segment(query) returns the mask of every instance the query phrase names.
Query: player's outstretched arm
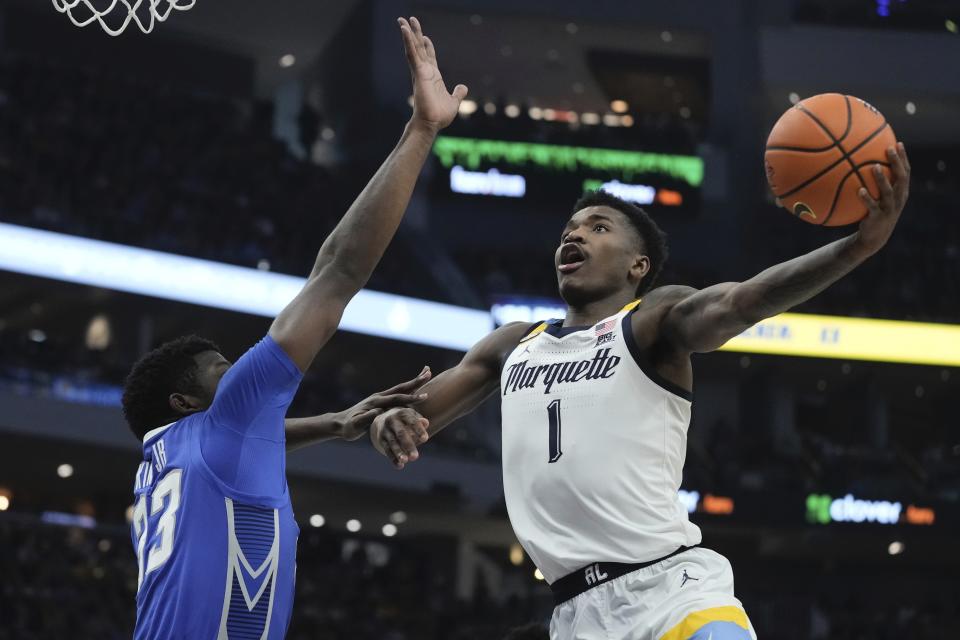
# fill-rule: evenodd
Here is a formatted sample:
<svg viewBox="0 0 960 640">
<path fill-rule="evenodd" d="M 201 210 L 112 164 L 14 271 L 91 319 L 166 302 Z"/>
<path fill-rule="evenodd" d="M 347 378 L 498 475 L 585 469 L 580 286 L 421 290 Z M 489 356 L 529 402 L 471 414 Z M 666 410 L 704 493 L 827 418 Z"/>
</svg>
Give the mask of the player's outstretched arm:
<svg viewBox="0 0 960 640">
<path fill-rule="evenodd" d="M 286 450 L 290 451 L 313 444 L 337 438 L 353 441 L 365 435 L 376 417 L 394 408 L 408 408 L 426 398 L 426 394 L 417 390 L 431 379 L 431 370 L 425 366 L 417 377 L 370 396 L 350 408 L 343 411 L 302 418 L 287 418 L 284 423 L 285 427 Z M 415 415 L 410 421 L 410 427 L 417 439 L 427 440 L 427 421 L 415 411 L 410 409 Z"/>
<path fill-rule="evenodd" d="M 426 394 L 426 398 L 417 402 L 415 410 L 408 408 L 393 409 L 376 416 L 370 429 L 371 440 L 375 448 L 391 460 L 398 469 L 420 457 L 417 447 L 442 429 L 456 419 L 472 411 L 498 388 L 502 362 L 516 346 L 531 326 L 527 323 L 510 323 L 499 328 L 481 340 L 470 349 L 458 365 L 434 377 L 417 392 Z M 428 428 L 425 434 L 420 431 L 420 417 L 428 422 Z"/>
<path fill-rule="evenodd" d="M 705 352 L 714 350 L 759 321 L 786 311 L 816 295 L 848 273 L 884 246 L 895 228 L 908 197 L 910 166 L 903 144 L 891 148 L 888 152 L 894 177 L 892 186 L 877 166 L 875 174 L 880 190 L 880 200 L 875 202 L 863 188 L 859 193 L 869 212 L 856 233 L 804 255 L 774 266 L 742 283 L 722 283 L 699 291 L 685 287 L 665 287 L 653 293 L 666 305 L 660 328 L 664 338 L 675 347 L 685 352 Z"/>
<path fill-rule="evenodd" d="M 452 93 L 448 92 L 439 70 L 433 44 L 423 33 L 416 18 L 398 20 L 413 83 L 414 112 L 398 144 L 320 248 L 314 267 L 303 289 L 275 320 L 269 334 L 291 358 L 302 372 L 307 369 L 317 353 L 336 330 L 348 302 L 365 284 L 395 233 L 406 209 L 418 176 L 438 132 L 452 122 L 467 91 L 465 86 L 458 84 Z"/>
</svg>

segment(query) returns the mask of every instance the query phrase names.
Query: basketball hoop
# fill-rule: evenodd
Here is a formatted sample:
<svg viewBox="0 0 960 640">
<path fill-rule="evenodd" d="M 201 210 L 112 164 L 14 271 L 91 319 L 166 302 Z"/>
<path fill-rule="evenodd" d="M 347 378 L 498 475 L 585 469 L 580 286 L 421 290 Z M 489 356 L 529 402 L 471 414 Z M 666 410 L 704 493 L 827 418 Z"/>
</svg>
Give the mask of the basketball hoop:
<svg viewBox="0 0 960 640">
<path fill-rule="evenodd" d="M 156 23 L 166 21 L 173 10 L 184 11 L 192 8 L 197 0 L 52 0 L 56 10 L 67 15 L 76 27 L 84 27 L 97 21 L 107 34 L 114 36 L 121 34 L 131 22 L 135 23 L 143 33 L 148 34 L 152 32 Z M 104 8 L 98 10 L 97 4 Z"/>
</svg>

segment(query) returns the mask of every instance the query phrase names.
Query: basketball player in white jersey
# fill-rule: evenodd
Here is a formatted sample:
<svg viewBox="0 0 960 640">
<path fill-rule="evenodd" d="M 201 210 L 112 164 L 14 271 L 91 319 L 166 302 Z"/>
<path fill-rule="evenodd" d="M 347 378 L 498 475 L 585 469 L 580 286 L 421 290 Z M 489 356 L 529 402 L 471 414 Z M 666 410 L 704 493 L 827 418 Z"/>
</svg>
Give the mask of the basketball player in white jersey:
<svg viewBox="0 0 960 640">
<path fill-rule="evenodd" d="M 678 499 L 692 400 L 691 354 L 712 351 L 756 323 L 806 301 L 855 268 L 883 246 L 894 229 L 907 198 L 910 169 L 901 144 L 888 150 L 894 185 L 878 170 L 879 200 L 860 190 L 869 214 L 854 234 L 767 270 L 742 283 L 723 283 L 701 290 L 675 285 L 649 290 L 666 257 L 665 236 L 642 209 L 603 192 L 593 192 L 581 199 L 563 230 L 555 256 L 560 293 L 569 307 L 564 321 L 504 325 L 476 344 L 457 366 L 435 377 L 421 389 L 430 396 L 416 408 L 429 422 L 430 435 L 473 408 L 499 388 L 502 405 L 503 472 L 506 503 L 515 534 L 554 591 L 556 602 L 550 632 L 552 640 L 749 640 L 756 636 L 740 603 L 734 596 L 731 564 L 721 555 L 700 546 L 701 534 Z M 379 415 L 370 432 L 375 446 L 399 467 L 419 456 L 415 445 L 422 439 L 419 417 L 408 408 Z"/>
</svg>

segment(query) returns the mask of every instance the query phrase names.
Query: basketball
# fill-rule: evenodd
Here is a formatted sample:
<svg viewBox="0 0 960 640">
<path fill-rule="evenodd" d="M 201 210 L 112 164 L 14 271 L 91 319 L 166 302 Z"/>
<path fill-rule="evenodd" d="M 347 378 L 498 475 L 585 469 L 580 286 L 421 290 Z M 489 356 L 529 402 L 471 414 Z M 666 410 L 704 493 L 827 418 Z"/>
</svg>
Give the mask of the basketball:
<svg viewBox="0 0 960 640">
<path fill-rule="evenodd" d="M 868 210 L 858 196 L 858 190 L 865 187 L 874 199 L 879 199 L 879 188 L 871 166 L 880 164 L 887 178 L 892 179 L 886 150 L 897 143 L 894 132 L 881 113 L 866 101 L 849 95 L 830 93 L 817 95 L 797 103 L 780 117 L 768 137 L 765 154 L 765 171 L 770 188 L 785 208 L 799 218 L 811 224 L 826 226 L 841 226 L 856 223 L 866 216 Z"/>
</svg>

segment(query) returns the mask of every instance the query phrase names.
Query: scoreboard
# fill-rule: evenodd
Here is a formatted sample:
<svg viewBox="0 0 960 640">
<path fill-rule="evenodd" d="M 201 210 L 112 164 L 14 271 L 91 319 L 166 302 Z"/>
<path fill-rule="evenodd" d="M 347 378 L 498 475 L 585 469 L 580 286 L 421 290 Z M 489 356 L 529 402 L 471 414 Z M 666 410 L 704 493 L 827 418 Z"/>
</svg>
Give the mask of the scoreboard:
<svg viewBox="0 0 960 640">
<path fill-rule="evenodd" d="M 437 188 L 449 194 L 464 197 L 490 197 L 548 203 L 562 202 L 566 205 L 574 201 L 586 190 L 601 189 L 650 209 L 695 212 L 699 209 L 701 187 L 704 175 L 704 163 L 700 157 L 641 151 L 447 136 L 439 136 L 432 150 L 444 176 Z"/>
</svg>

